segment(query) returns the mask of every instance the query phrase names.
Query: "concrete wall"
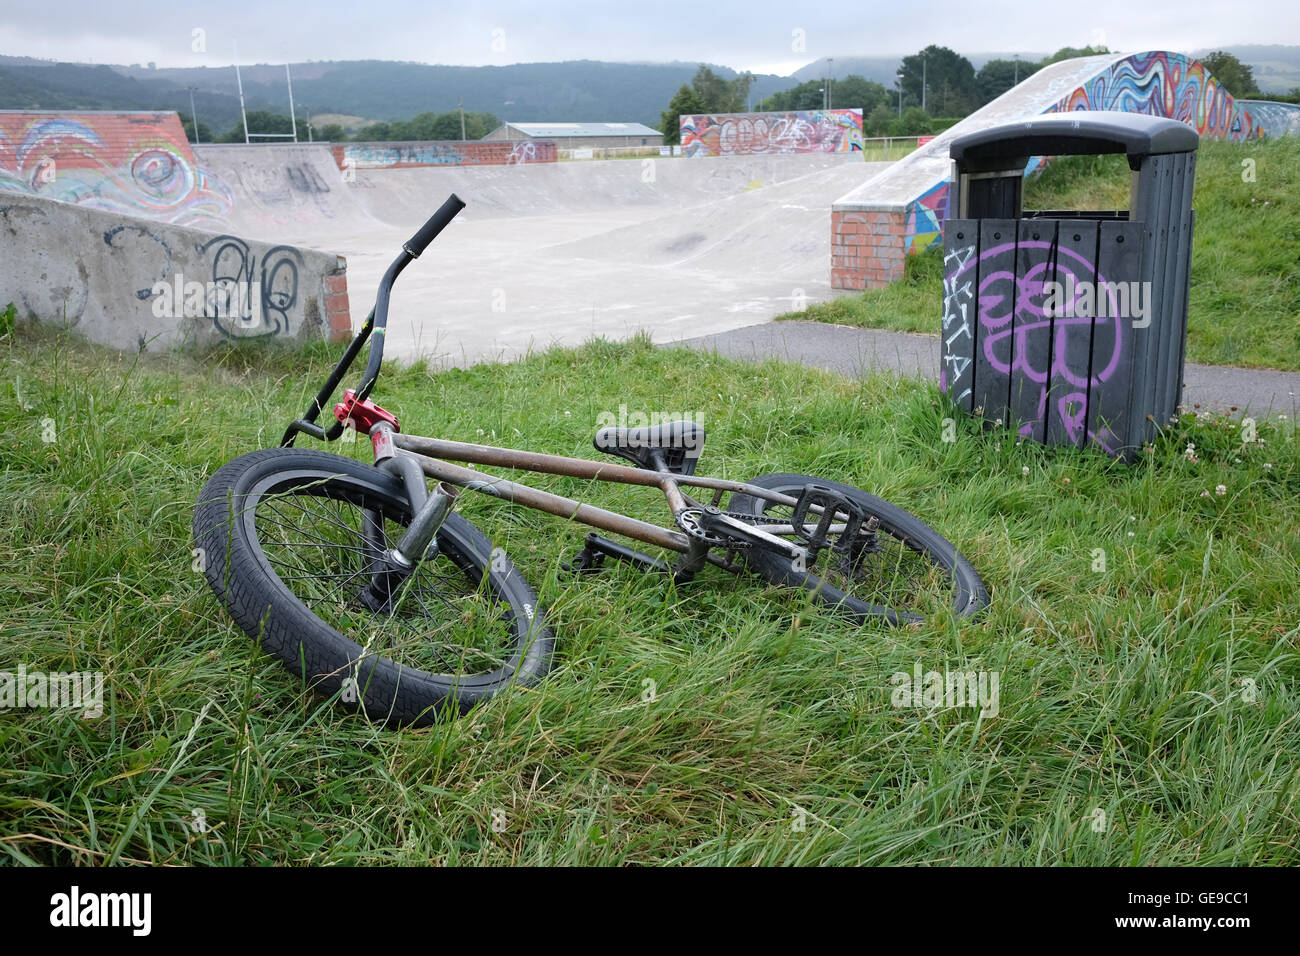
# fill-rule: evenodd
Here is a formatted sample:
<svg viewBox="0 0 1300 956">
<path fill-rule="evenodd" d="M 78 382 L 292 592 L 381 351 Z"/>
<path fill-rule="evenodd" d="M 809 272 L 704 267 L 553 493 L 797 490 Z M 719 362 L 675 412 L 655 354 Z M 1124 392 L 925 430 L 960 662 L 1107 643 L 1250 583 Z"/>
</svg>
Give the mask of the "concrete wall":
<svg viewBox="0 0 1300 956">
<path fill-rule="evenodd" d="M 331 151 L 340 170 L 347 172 L 360 169 L 379 169 L 439 166 L 514 165 L 557 161 L 555 142 L 530 140 L 517 142 L 449 141 L 427 142 L 394 142 L 334 144 Z"/>
<path fill-rule="evenodd" d="M 181 343 L 234 339 L 346 338 L 351 332 L 345 261 L 336 255 L 166 224 L 41 198 L 0 193 L 0 308 L 12 301 L 24 318 L 67 325 L 94 342 L 122 349 L 164 349 Z M 236 289 L 245 297 L 242 309 L 226 307 Z"/>
</svg>

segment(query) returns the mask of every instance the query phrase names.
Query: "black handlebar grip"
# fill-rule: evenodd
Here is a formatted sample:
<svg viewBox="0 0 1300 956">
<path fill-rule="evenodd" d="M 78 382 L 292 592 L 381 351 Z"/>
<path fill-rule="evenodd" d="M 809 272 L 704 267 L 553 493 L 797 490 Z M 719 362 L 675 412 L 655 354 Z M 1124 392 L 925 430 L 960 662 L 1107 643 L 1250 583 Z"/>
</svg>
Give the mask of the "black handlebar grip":
<svg viewBox="0 0 1300 956">
<path fill-rule="evenodd" d="M 453 193 L 408 242 L 402 247 L 413 258 L 417 258 L 449 223 L 467 204 Z"/>
</svg>

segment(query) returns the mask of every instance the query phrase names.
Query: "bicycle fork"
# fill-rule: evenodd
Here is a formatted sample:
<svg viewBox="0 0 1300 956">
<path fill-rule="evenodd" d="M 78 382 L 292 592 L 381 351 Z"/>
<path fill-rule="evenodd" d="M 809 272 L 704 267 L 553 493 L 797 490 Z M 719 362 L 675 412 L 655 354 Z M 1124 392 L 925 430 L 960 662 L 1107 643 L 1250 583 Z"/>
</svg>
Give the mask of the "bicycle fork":
<svg viewBox="0 0 1300 956">
<path fill-rule="evenodd" d="M 375 466 L 402 479 L 411 505 L 412 518 L 405 531 L 393 547 L 387 547 L 382 515 L 374 511 L 366 511 L 364 533 L 371 555 L 368 584 L 358 596 L 362 604 L 372 611 L 390 613 L 394 610 L 394 598 L 402 584 L 423 561 L 431 560 L 437 556 L 436 535 L 461 493 L 459 488 L 440 481 L 430 493 L 426 485 L 424 473 L 414 459 L 396 454 L 392 438 L 393 425 L 387 421 L 377 421 L 370 430 Z"/>
</svg>

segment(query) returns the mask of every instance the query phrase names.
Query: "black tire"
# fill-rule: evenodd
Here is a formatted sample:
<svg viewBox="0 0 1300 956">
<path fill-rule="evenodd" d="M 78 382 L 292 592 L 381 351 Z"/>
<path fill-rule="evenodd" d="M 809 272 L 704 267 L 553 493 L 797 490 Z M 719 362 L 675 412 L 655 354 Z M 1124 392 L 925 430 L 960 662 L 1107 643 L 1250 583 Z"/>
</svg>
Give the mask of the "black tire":
<svg viewBox="0 0 1300 956">
<path fill-rule="evenodd" d="M 460 515 L 451 512 L 436 537 L 437 557 L 422 563 L 400 589 L 393 614 L 371 612 L 354 601 L 369 579 L 364 567 L 375 552 L 362 533 L 365 521 L 382 525 L 389 547 L 413 517 L 402 484 L 395 476 L 365 463 L 320 451 L 274 448 L 243 455 L 217 470 L 201 492 L 192 527 L 209 585 L 243 631 L 314 688 L 381 721 L 419 726 L 434 722 L 447 706 L 463 711 L 513 686 L 535 683 L 550 669 L 554 641 L 535 593 L 501 551 L 494 554 L 490 540 Z"/>
<path fill-rule="evenodd" d="M 926 524 L 900 508 L 859 489 L 841 483 L 805 475 L 780 473 L 761 476 L 748 484 L 797 498 L 808 483 L 833 489 L 879 521 L 876 531 L 877 550 L 862 557 L 852 569 L 832 566 L 834 555 L 824 550 L 813 569 L 799 570 L 784 554 L 756 546 L 749 549 L 749 564 L 759 576 L 775 584 L 802 588 L 812 592 L 818 600 L 862 620 L 880 619 L 894 625 L 921 622 L 950 607 L 957 618 L 970 618 L 989 604 L 988 592 L 976 571 L 954 546 Z M 731 499 L 727 511 L 776 523 L 792 523 L 793 507 L 773 504 L 751 495 L 735 494 Z"/>
</svg>

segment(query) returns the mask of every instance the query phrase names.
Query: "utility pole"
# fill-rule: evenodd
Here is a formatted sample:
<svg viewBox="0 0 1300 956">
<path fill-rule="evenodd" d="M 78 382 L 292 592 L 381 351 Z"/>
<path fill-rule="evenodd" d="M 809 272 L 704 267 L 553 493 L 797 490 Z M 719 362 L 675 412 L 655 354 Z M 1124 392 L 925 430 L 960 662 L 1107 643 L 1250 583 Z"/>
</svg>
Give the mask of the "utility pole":
<svg viewBox="0 0 1300 956">
<path fill-rule="evenodd" d="M 1019 55 L 1015 53 L 1014 58 L 1014 78 L 1013 85 L 1018 85 L 1018 77 Z"/>
<path fill-rule="evenodd" d="M 827 92 L 826 96 L 827 102 L 827 109 L 833 109 L 833 84 L 834 80 L 833 65 L 833 57 L 828 57 L 828 67 L 829 79 L 827 85 Z"/>
<path fill-rule="evenodd" d="M 899 97 L 898 114 L 900 118 L 902 113 L 903 93 L 903 80 L 904 76 L 902 72 L 898 72 L 896 75 L 899 93 Z"/>
<path fill-rule="evenodd" d="M 237 47 L 232 41 L 232 47 L 234 51 L 235 66 L 237 78 L 237 84 L 241 108 L 241 116 L 246 144 L 249 144 L 249 137 L 244 97 L 242 86 L 242 82 L 238 60 Z"/>
<path fill-rule="evenodd" d="M 289 63 L 285 63 L 286 75 L 291 113 L 292 135 L 294 143 L 297 143 L 297 133 L 296 120 L 292 90 L 292 86 Z"/>
<path fill-rule="evenodd" d="M 188 89 L 191 102 L 192 119 L 194 128 L 194 144 L 199 144 L 198 122 L 195 108 L 194 93 L 197 88 L 189 85 Z"/>
<path fill-rule="evenodd" d="M 458 108 L 460 116 L 461 134 L 461 140 L 466 141 L 466 132 L 463 105 L 463 96 L 458 96 Z"/>
</svg>

